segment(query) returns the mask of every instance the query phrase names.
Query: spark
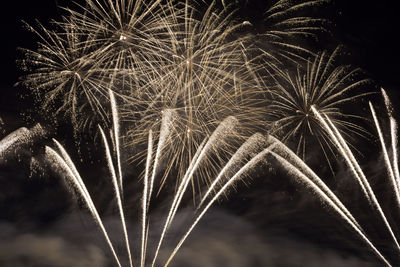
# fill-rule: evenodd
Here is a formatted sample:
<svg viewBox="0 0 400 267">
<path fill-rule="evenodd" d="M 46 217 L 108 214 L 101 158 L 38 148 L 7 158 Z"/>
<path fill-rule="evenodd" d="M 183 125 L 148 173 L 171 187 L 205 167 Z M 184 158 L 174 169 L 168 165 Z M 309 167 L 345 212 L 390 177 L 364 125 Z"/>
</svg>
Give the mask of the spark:
<svg viewBox="0 0 400 267">
<path fill-rule="evenodd" d="M 241 147 L 236 151 L 228 162 L 223 168 L 210 186 L 208 190 L 204 195 L 199 205 L 200 208 L 207 198 L 212 192 L 216 185 L 220 183 L 222 178 L 229 172 L 232 172 L 232 169 L 237 168 L 237 167 L 241 161 L 259 149 L 260 146 L 265 143 L 265 139 L 260 133 L 256 133 L 243 143 Z"/>
<path fill-rule="evenodd" d="M 117 197 L 119 211 L 120 213 L 121 221 L 124 233 L 127 251 L 128 253 L 130 265 L 131 267 L 133 266 L 132 262 L 132 258 L 130 250 L 129 240 L 127 231 L 126 226 L 125 217 L 122 205 L 122 201 L 120 192 L 122 192 L 121 185 L 118 185 L 117 176 L 114 167 L 107 139 L 102 128 L 100 127 L 99 127 L 103 140 L 103 141 L 105 148 L 107 160 L 112 179 L 113 184 L 116 197 Z"/>
<path fill-rule="evenodd" d="M 323 195 L 323 198 L 329 202 L 331 206 L 335 206 L 335 210 L 338 209 L 340 210 L 340 214 L 345 214 L 346 220 L 350 220 L 352 224 L 361 229 L 358 223 L 352 215 L 333 192 L 329 188 L 317 174 L 306 164 L 291 150 L 281 142 L 277 139 L 272 136 L 268 137 L 276 144 L 273 151 L 272 155 L 289 168 L 295 170 L 296 175 L 302 177 L 299 179 L 303 180 L 306 179 L 306 182 L 314 188 L 318 188 L 319 195 Z"/>
<path fill-rule="evenodd" d="M 384 159 L 389 176 L 394 190 L 398 206 L 400 207 L 400 198 L 399 185 L 399 181 L 395 176 L 386 146 L 381 128 L 380 127 L 375 111 L 370 101 L 369 103 L 370 109 L 374 120 L 375 126 L 377 130 L 382 150 L 384 157 Z M 392 117 L 390 117 L 391 125 L 391 129 L 392 137 L 394 134 L 394 129 L 392 121 Z M 397 165 L 397 162 L 394 162 L 394 165 Z M 395 149 L 394 152 L 396 151 Z"/>
<path fill-rule="evenodd" d="M 364 186 L 363 189 L 366 196 L 372 206 L 376 208 L 398 249 L 400 250 L 400 246 L 396 237 L 383 211 L 379 202 L 376 197 L 374 192 L 371 187 L 364 173 L 355 158 L 353 154 L 349 148 L 341 135 L 337 129 L 325 114 L 325 120 L 314 107 L 313 109 L 314 113 L 316 113 L 318 117 L 324 125 L 332 138 L 336 137 L 339 142 L 335 141 L 337 146 L 343 157 L 345 157 L 346 161 L 348 165 L 351 169 L 356 169 L 356 172 L 352 171 L 359 183 L 359 184 Z M 373 115 L 373 109 L 371 109 Z"/>
<path fill-rule="evenodd" d="M 312 180 L 285 159 L 278 154 L 271 152 L 269 153 L 278 160 L 284 167 L 288 172 L 311 188 L 310 189 L 316 192 L 318 197 L 325 202 L 345 220 L 352 228 L 371 248 L 378 256 L 380 258 L 384 261 L 387 266 L 392 266 L 387 260 L 372 243 L 369 238 L 365 235 L 363 230 L 355 220 L 352 216 L 349 217 L 350 212 L 346 209 L 342 203 L 336 199 L 334 202 L 330 196 L 329 196 L 321 189 L 320 185 L 316 185 Z"/>
<path fill-rule="evenodd" d="M 27 144 L 31 142 L 36 138 L 40 136 L 44 136 L 45 135 L 45 131 L 44 130 L 40 124 L 36 124 L 35 126 L 29 129 L 25 127 L 22 127 L 12 132 L 0 140 L 0 160 L 4 160 L 7 154 L 14 149 L 14 150 L 19 146 L 23 144 Z"/>
<path fill-rule="evenodd" d="M 159 135 L 162 111 L 167 110 L 174 110 L 177 116 L 175 129 L 169 140 L 165 145 L 164 158 L 169 166 L 180 164 L 180 176 L 182 178 L 188 166 L 180 163 L 191 161 L 202 140 L 211 134 L 226 117 L 235 116 L 241 123 L 240 131 L 229 133 L 232 138 L 246 139 L 257 129 L 262 129 L 264 118 L 262 104 L 264 100 L 263 91 L 257 84 L 254 63 L 246 59 L 246 49 L 243 45 L 245 37 L 232 38 L 241 24 L 232 23 L 232 18 L 235 13 L 228 8 L 218 9 L 216 1 L 211 1 L 204 12 L 200 12 L 196 5 L 186 2 L 171 9 L 172 16 L 159 23 L 165 25 L 166 34 L 162 38 L 166 45 L 157 47 L 163 59 L 153 66 L 152 70 L 145 78 L 148 82 L 144 83 L 139 92 L 132 94 L 125 107 L 122 116 L 133 124 L 126 135 L 130 146 L 136 146 L 146 142 L 148 129 L 153 129 L 155 136 Z M 205 180 L 214 174 L 219 167 L 215 162 L 202 172 L 201 179 Z M 234 149 L 228 141 L 222 145 L 223 149 L 217 157 L 220 158 L 224 152 L 228 152 Z M 172 19 L 173 23 L 168 23 L 168 19 Z"/>
<path fill-rule="evenodd" d="M 261 152 L 259 153 L 249 161 L 237 172 L 228 180 L 211 200 L 207 203 L 205 207 L 201 212 L 196 218 L 194 222 L 189 229 L 184 235 L 179 242 L 171 254 L 164 266 L 168 266 L 186 239 L 198 223 L 208 210 L 221 195 L 237 180 L 242 177 L 244 173 L 255 167 L 256 164 L 261 161 L 266 154 L 270 151 L 270 148 L 266 148 Z"/>
<path fill-rule="evenodd" d="M 326 131 L 312 111 L 312 106 L 315 106 L 320 112 L 329 116 L 336 127 L 338 127 L 343 135 L 348 136 L 353 133 L 359 136 L 363 136 L 366 132 L 363 128 L 354 123 L 348 121 L 347 118 L 360 118 L 359 116 L 343 113 L 342 109 L 343 105 L 347 104 L 367 94 L 359 91 L 361 86 L 367 83 L 370 80 L 363 78 L 359 78 L 361 70 L 350 66 L 342 65 L 336 66 L 335 61 L 341 49 L 338 46 L 330 56 L 326 51 L 310 59 L 304 69 L 299 67 L 295 73 L 275 68 L 276 75 L 274 75 L 274 88 L 271 92 L 272 98 L 268 107 L 269 113 L 273 117 L 269 120 L 275 125 L 272 129 L 272 134 L 278 135 L 281 140 L 285 142 L 294 142 L 296 146 L 296 153 L 301 155 L 304 160 L 306 157 L 306 149 L 310 147 L 314 144 L 319 144 L 332 170 L 327 149 L 332 150 L 332 143 Z"/>
<path fill-rule="evenodd" d="M 67 158 L 62 157 L 55 151 L 51 147 L 46 146 L 46 156 L 52 161 L 56 164 L 67 173 L 67 178 L 72 182 L 74 186 L 79 192 L 85 202 L 95 221 L 101 229 L 105 238 L 119 267 L 121 266 L 119 259 L 112 244 L 108 234 L 101 219 L 95 206 L 79 174 L 76 170 L 76 168 L 70 159 L 68 155 L 63 153 L 64 149 L 61 146 L 57 141 L 55 141 L 58 147 L 61 147 L 63 155 L 67 156 Z"/>
</svg>

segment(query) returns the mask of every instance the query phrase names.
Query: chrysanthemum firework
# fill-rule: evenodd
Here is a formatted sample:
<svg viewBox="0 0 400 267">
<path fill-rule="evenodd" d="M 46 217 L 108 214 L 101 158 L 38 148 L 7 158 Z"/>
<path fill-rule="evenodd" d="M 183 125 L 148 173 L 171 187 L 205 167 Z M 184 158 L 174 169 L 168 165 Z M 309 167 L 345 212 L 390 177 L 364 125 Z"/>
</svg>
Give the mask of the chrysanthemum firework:
<svg viewBox="0 0 400 267">
<path fill-rule="evenodd" d="M 160 0 L 153 0 L 149 1 L 139 0 L 123 0 L 107 1 L 85 0 L 85 5 L 82 5 L 77 11 L 73 9 L 66 9 L 70 15 L 66 23 L 75 28 L 79 29 L 82 34 L 94 37 L 88 42 L 84 44 L 89 46 L 92 53 L 91 57 L 102 67 L 103 71 L 102 75 L 110 81 L 110 85 L 117 87 L 115 91 L 119 91 L 127 87 L 131 90 L 138 90 L 142 84 L 141 82 L 142 75 L 152 71 L 163 57 L 158 48 L 163 46 L 161 37 L 172 20 L 171 16 L 179 15 L 173 12 L 174 6 L 173 0 L 165 3 Z"/>
<path fill-rule="evenodd" d="M 274 81 L 273 88 L 271 91 L 272 97 L 271 102 L 268 106 L 269 113 L 273 124 L 272 133 L 279 136 L 282 141 L 296 144 L 297 153 L 305 159 L 306 148 L 311 148 L 313 144 L 318 143 L 328 159 L 326 148 L 330 149 L 330 141 L 326 132 L 311 110 L 313 105 L 321 112 L 328 115 L 337 128 L 346 136 L 352 133 L 362 134 L 365 132 L 358 124 L 351 122 L 356 118 L 361 118 L 354 114 L 347 113 L 342 109 L 346 104 L 350 103 L 364 95 L 369 94 L 361 88 L 371 80 L 365 78 L 361 70 L 348 65 L 339 65 L 335 62 L 341 49 L 339 46 L 332 54 L 324 52 L 309 60 L 304 68 L 298 68 L 294 71 L 275 69 L 276 74 L 272 74 Z"/>
<path fill-rule="evenodd" d="M 124 119 L 133 122 L 127 135 L 130 145 L 137 146 L 145 143 L 150 128 L 158 135 L 162 128 L 160 124 L 163 113 L 174 114 L 174 131 L 170 133 L 173 142 L 166 142 L 167 169 L 187 158 L 189 162 L 200 143 L 207 136 L 224 120 L 233 116 L 240 124 L 239 131 L 229 133 L 220 153 L 215 153 L 215 157 L 209 165 L 211 169 L 218 165 L 219 158 L 226 153 L 231 153 L 229 136 L 247 137 L 256 129 L 263 128 L 265 89 L 257 74 L 261 66 L 257 56 L 260 50 L 252 45 L 253 39 L 241 30 L 248 23 L 236 20 L 234 9 L 225 2 L 222 7 L 217 0 L 210 0 L 208 4 L 193 1 L 129 0 L 100 1 L 86 0 L 75 9 L 65 8 L 66 14 L 61 22 L 56 22 L 56 30 L 49 30 L 41 26 L 36 32 L 41 40 L 37 51 L 26 50 L 26 61 L 33 71 L 21 80 L 43 99 L 42 105 L 46 110 L 53 103 L 57 112 L 71 115 L 75 130 L 95 121 L 107 122 L 107 109 L 104 104 L 108 99 L 107 90 L 112 90 L 120 104 L 126 104 L 122 113 Z M 295 47 L 284 43 L 292 37 L 311 34 L 318 19 L 314 20 L 309 17 L 296 17 L 291 14 L 324 1 L 316 0 L 293 4 L 287 1 L 278 1 L 267 13 L 266 24 L 270 25 L 265 36 L 272 46 L 280 49 L 261 50 L 262 55 L 268 55 L 269 63 L 275 66 L 279 59 L 276 54 L 283 54 L 281 47 L 301 50 L 300 46 Z M 209 176 L 211 170 L 206 170 L 204 177 Z M 290 57 L 292 52 L 287 52 L 283 57 Z M 180 173 L 188 167 L 182 165 Z"/>
<path fill-rule="evenodd" d="M 143 74 L 153 70 L 147 67 L 150 63 L 152 68 L 160 60 L 157 56 L 158 50 L 150 49 L 154 46 L 160 46 L 157 42 L 157 32 L 164 26 L 159 23 L 159 16 L 164 15 L 163 21 L 167 21 L 169 5 L 164 6 L 159 4 L 160 1 L 111 1 L 97 1 L 87 0 L 82 6 L 78 6 L 77 11 L 65 7 L 66 14 L 61 21 L 54 21 L 52 30 L 39 24 L 38 29 L 28 26 L 40 39 L 37 51 L 24 49 L 25 58 L 22 62 L 29 73 L 21 78 L 21 83 L 30 88 L 37 94 L 40 104 L 44 110 L 49 110 L 49 106 L 55 106 L 56 114 L 60 113 L 70 115 L 74 124 L 74 129 L 77 130 L 94 121 L 107 121 L 105 105 L 108 90 L 112 89 L 119 97 L 130 95 L 124 91 L 137 90 L 143 82 L 139 79 Z"/>
<path fill-rule="evenodd" d="M 43 112 L 48 115 L 53 113 L 56 115 L 60 114 L 70 116 L 74 125 L 75 129 L 79 128 L 88 123 L 92 122 L 94 116 L 98 116 L 98 120 L 106 120 L 105 112 L 103 108 L 103 103 L 107 98 L 107 91 L 103 85 L 100 76 L 102 69 L 91 57 L 88 47 L 84 44 L 90 42 L 92 36 L 84 36 L 72 26 L 66 25 L 59 25 L 55 31 L 46 29 L 43 25 L 39 25 L 39 31 L 29 26 L 28 27 L 39 36 L 40 40 L 36 51 L 25 49 L 21 50 L 25 53 L 25 59 L 21 62 L 24 68 L 33 71 L 20 79 L 22 84 L 32 89 Z M 87 116 L 80 116 L 83 112 Z"/>
<path fill-rule="evenodd" d="M 223 151 L 215 154 L 216 159 L 208 165 L 209 169 L 205 171 L 204 177 L 209 177 L 212 169 L 218 167 L 218 159 L 225 152 L 230 152 L 231 142 L 230 137 L 246 137 L 256 129 L 262 127 L 263 116 L 262 111 L 264 95 L 258 83 L 258 79 L 254 71 L 256 67 L 246 57 L 249 48 L 245 48 L 244 43 L 246 37 L 235 36 L 236 31 L 241 24 L 232 23 L 231 18 L 234 13 L 227 8 L 218 11 L 215 1 L 211 3 L 203 13 L 197 11 L 197 9 L 186 2 L 181 6 L 177 6 L 175 12 L 183 16 L 175 15 L 173 23 L 161 23 L 168 26 L 162 40 L 168 45 L 160 48 L 160 54 L 164 54 L 164 59 L 159 65 L 155 66 L 155 71 L 148 73 L 148 84 L 142 87 L 139 94 L 131 95 L 131 103 L 125 107 L 124 117 L 135 122 L 128 134 L 132 145 L 146 142 L 148 129 L 153 129 L 157 135 L 162 129 L 161 118 L 166 111 L 173 112 L 173 131 L 169 133 L 170 137 L 164 148 L 164 154 L 169 169 L 175 164 L 180 165 L 180 173 L 188 168 L 180 162 L 189 162 L 202 141 L 205 137 L 210 135 L 221 122 L 231 116 L 235 117 L 230 123 L 240 123 L 239 131 L 226 132 L 225 138 L 220 140 Z"/>
</svg>

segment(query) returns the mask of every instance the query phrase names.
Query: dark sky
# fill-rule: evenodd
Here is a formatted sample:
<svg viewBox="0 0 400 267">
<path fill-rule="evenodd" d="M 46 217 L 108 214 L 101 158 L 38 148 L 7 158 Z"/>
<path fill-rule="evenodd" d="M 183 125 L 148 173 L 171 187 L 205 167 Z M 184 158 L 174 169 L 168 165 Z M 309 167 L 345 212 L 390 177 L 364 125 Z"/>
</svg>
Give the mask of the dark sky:
<svg viewBox="0 0 400 267">
<path fill-rule="evenodd" d="M 196 239 L 190 243 L 189 248 L 206 250 L 205 260 L 214 258 L 215 251 L 226 252 L 227 262 L 237 263 L 236 255 L 242 253 L 243 264 L 238 266 L 304 266 L 379 266 L 379 262 L 364 248 L 357 249 L 357 241 L 349 241 L 344 238 L 350 234 L 340 226 L 340 221 L 331 217 L 318 215 L 325 211 L 316 204 L 310 204 L 309 198 L 304 199 L 298 189 L 256 181 L 251 186 L 242 188 L 246 193 L 240 194 L 239 198 L 223 205 L 229 212 L 218 210 L 207 219 L 202 231 L 196 235 Z M 0 201 L 6 200 L 11 202 L 1 204 L 0 229 L 0 239 L 8 240 L 6 244 L 0 241 L 0 266 L 40 266 L 21 263 L 12 258 L 9 264 L 1 250 L 10 252 L 13 256 L 17 247 L 26 242 L 43 246 L 52 242 L 52 238 L 59 237 L 57 241 L 70 257 L 76 257 L 83 266 L 97 266 L 85 264 L 85 258 L 89 256 L 98 261 L 98 266 L 108 266 L 109 262 L 102 253 L 92 247 L 87 240 L 97 236 L 96 229 L 88 218 L 70 210 L 71 203 L 57 202 L 57 193 L 64 196 L 65 192 L 61 189 L 49 192 L 41 190 L 42 182 L 31 182 L 27 185 L 20 181 L 25 172 L 15 174 L 10 167 L 0 165 L 0 180 L 3 186 L 0 190 L 9 190 L 17 192 L 15 197 L 0 195 Z M 397 40 L 400 25 L 397 6 L 393 0 L 374 1 L 370 0 L 336 0 L 330 13 L 334 21 L 332 28 L 335 38 L 346 46 L 350 52 L 354 65 L 361 67 L 380 85 L 387 89 L 395 103 L 400 103 L 400 87 L 399 46 Z M 17 81 L 20 74 L 15 62 L 17 55 L 17 47 L 35 48 L 35 40 L 32 34 L 23 28 L 22 20 L 32 22 L 36 19 L 44 23 L 52 18 L 58 18 L 62 12 L 56 7 L 57 0 L 44 0 L 32 1 L 8 1 L 7 6 L 3 5 L 0 18 L 2 35 L 1 41 L 0 116 L 6 121 L 8 132 L 24 125 L 21 113 L 29 99 L 20 100 L 19 93 L 24 91 L 13 86 Z M 196 260 L 190 259 L 190 249 L 177 260 L 177 266 L 187 266 L 190 261 L 195 267 Z M 267 261 L 264 256 L 265 251 L 278 255 L 283 259 L 291 255 L 290 259 L 282 260 L 280 265 L 275 261 Z M 219 238 L 230 244 L 241 242 L 250 247 L 255 246 L 254 250 L 233 245 L 226 247 L 215 240 Z M 44 210 L 40 207 L 30 208 L 35 201 L 45 202 L 47 198 L 54 201 Z M 87 232 L 84 237 L 71 234 L 83 223 Z M 260 190 L 251 191 L 252 186 L 256 187 L 269 186 L 273 189 L 261 194 Z M 306 257 L 310 260 L 299 265 L 295 265 L 297 254 Z M 100 237 L 93 242 L 109 253 Z M 30 241 L 24 241 L 26 237 L 21 232 L 26 233 L 31 230 L 33 234 Z M 310 207 L 314 210 L 307 219 L 302 214 Z M 46 181 L 45 186 L 60 186 L 58 182 Z M 78 242 L 83 242 L 83 254 L 75 247 Z M 216 246 L 211 248 L 204 248 L 203 240 Z M 5 175 L 17 181 L 4 183 Z M 57 256 L 59 252 L 50 246 L 49 251 Z M 305 230 L 308 223 L 315 226 L 313 230 Z M 49 230 L 45 230 L 36 224 L 49 226 Z M 332 230 L 324 229 L 324 226 L 333 224 Z M 334 235 L 326 240 L 321 236 L 330 234 Z M 320 219 L 320 224 L 313 224 L 314 218 Z M 109 217 L 109 225 L 115 224 L 114 219 Z M 15 214 L 9 206 L 16 205 Z M 240 238 L 235 237 L 241 233 L 247 237 Z M 299 225 L 295 226 L 293 221 L 299 219 Z M 221 222 L 229 224 L 229 227 L 222 226 Z M 273 241 L 266 244 L 266 237 Z M 291 192 L 286 190 L 293 190 L 293 197 L 289 196 Z M 281 204 L 281 200 L 290 202 Z M 246 261 L 246 257 L 254 259 Z M 69 214 L 62 218 L 63 213 Z M 313 236 L 307 235 L 314 231 Z M 32 219 L 32 224 L 26 222 Z M 215 229 L 209 226 L 215 224 Z"/>
</svg>

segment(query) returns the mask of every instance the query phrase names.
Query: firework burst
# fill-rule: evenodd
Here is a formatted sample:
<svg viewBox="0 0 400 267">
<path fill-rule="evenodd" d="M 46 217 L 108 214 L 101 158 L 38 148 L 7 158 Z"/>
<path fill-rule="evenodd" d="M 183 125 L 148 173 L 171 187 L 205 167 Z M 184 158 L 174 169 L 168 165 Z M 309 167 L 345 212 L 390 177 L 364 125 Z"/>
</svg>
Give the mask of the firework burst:
<svg viewBox="0 0 400 267">
<path fill-rule="evenodd" d="M 201 142 L 206 136 L 210 136 L 217 126 L 229 116 L 234 116 L 241 126 L 239 131 L 226 132 L 225 138 L 221 139 L 221 147 L 226 153 L 231 151 L 230 137 L 240 138 L 250 136 L 255 129 L 263 127 L 263 101 L 265 97 L 260 87 L 253 63 L 246 58 L 249 48 L 245 48 L 246 37 L 237 37 L 236 33 L 241 24 L 232 23 L 232 17 L 234 13 L 227 8 L 218 11 L 215 0 L 201 13 L 187 2 L 176 7 L 173 23 L 161 23 L 167 26 L 165 35 L 161 38 L 166 45 L 160 48 L 160 54 L 164 55 L 164 59 L 148 75 L 148 83 L 140 89 L 141 94 L 131 94 L 131 100 L 122 113 L 124 118 L 133 122 L 131 129 L 127 135 L 133 146 L 147 141 L 147 129 L 153 129 L 156 136 L 162 134 L 156 129 L 161 129 L 162 117 L 166 110 L 174 111 L 174 127 L 170 134 L 169 142 L 164 147 L 164 157 L 168 159 L 167 166 L 180 165 L 181 176 L 187 167 L 181 162 L 190 162 Z M 204 177 L 212 177 L 211 168 L 205 171 Z M 208 165 L 218 167 L 218 160 Z M 221 158 L 216 153 L 214 157 Z"/>
<path fill-rule="evenodd" d="M 308 57 L 315 55 L 315 53 L 304 45 L 298 43 L 300 39 L 303 42 L 307 40 L 316 40 L 322 33 L 329 32 L 325 26 L 330 23 L 327 19 L 319 17 L 315 14 L 310 15 L 312 10 L 324 6 L 330 2 L 326 0 L 292 1 L 288 0 L 278 0 L 263 14 L 263 24 L 256 26 L 262 30 L 251 40 L 257 43 L 261 53 L 256 55 L 271 64 L 282 66 L 290 64 L 300 65 L 307 61 Z"/>
<path fill-rule="evenodd" d="M 172 0 L 162 4 L 160 0 L 145 1 L 141 0 L 137 1 L 133 0 L 100 1 L 86 0 L 84 6 L 80 6 L 79 12 L 72 9 L 66 9 L 70 15 L 65 23 L 77 29 L 84 35 L 92 36 L 92 38 L 83 44 L 90 47 L 92 59 L 96 61 L 102 68 L 102 77 L 107 81 L 108 85 L 114 87 L 117 94 L 122 94 L 121 90 L 131 90 L 136 94 L 143 84 L 143 76 L 154 70 L 162 59 L 164 55 L 160 54 L 159 47 L 164 47 L 162 36 L 174 16 L 180 15 L 173 12 L 174 6 Z"/>
<path fill-rule="evenodd" d="M 391 260 L 386 257 L 390 256 L 384 254 L 385 250 L 379 246 L 379 242 L 374 242 L 374 233 L 368 231 L 358 222 L 365 218 L 356 218 L 341 201 L 318 176 L 315 172 L 310 169 L 299 157 L 282 143 L 274 138 L 276 145 L 270 154 L 288 171 L 293 178 L 306 185 L 310 190 L 316 194 L 321 201 L 327 203 L 332 210 L 339 214 L 342 219 L 358 234 L 361 239 L 365 241 L 374 253 L 388 266 L 392 266 Z M 356 158 L 337 127 L 327 114 L 322 113 L 314 106 L 311 107 L 316 119 L 320 121 L 322 127 L 326 130 L 327 134 L 345 161 L 355 180 L 360 187 L 371 211 L 377 216 L 379 223 L 383 224 L 387 232 L 388 239 L 393 241 L 393 247 L 400 251 L 399 239 L 396 233 L 393 222 L 389 222 L 391 217 L 380 202 L 370 183 Z M 397 133 L 397 124 L 392 116 L 390 102 L 384 91 L 382 90 L 387 108 L 390 121 L 391 156 L 385 143 L 384 136 L 373 106 L 371 103 L 369 104 L 381 146 L 387 174 L 389 178 L 393 196 L 398 208 L 400 205 L 400 197 L 399 192 L 400 178 L 398 170 Z M 371 214 L 369 214 L 367 220 L 371 221 Z"/>
<path fill-rule="evenodd" d="M 106 120 L 107 113 L 103 108 L 104 103 L 107 98 L 107 91 L 102 85 L 99 75 L 101 71 L 100 67 L 90 56 L 89 50 L 87 46 L 82 46 L 82 37 L 81 33 L 69 25 L 58 25 L 58 31 L 47 30 L 43 25 L 39 24 L 39 31 L 30 26 L 26 26 L 40 38 L 37 51 L 22 49 L 25 54 L 25 58 L 21 63 L 26 70 L 32 69 L 35 71 L 20 78 L 20 83 L 31 89 L 34 93 L 37 101 L 40 105 L 45 115 L 52 116 L 61 114 L 71 118 L 74 129 L 79 129 L 93 122 L 95 116 L 100 121 Z M 86 43 L 91 37 L 87 36 L 85 37 Z M 80 116 L 81 112 L 89 116 Z"/>
<path fill-rule="evenodd" d="M 232 153 L 230 138 L 247 138 L 256 130 L 265 128 L 265 83 L 259 79 L 259 71 L 262 66 L 256 55 L 261 51 L 252 44 L 255 38 L 240 31 L 249 23 L 235 20 L 236 10 L 225 2 L 221 8 L 217 1 L 201 4 L 194 1 L 141 1 L 127 0 L 103 1 L 85 0 L 82 5 L 77 4 L 75 9 L 64 8 L 66 14 L 60 22 L 54 22 L 57 30 L 49 30 L 42 26 L 37 30 L 29 26 L 40 38 L 38 51 L 25 50 L 26 58 L 23 62 L 34 72 L 22 77 L 21 82 L 36 93 L 44 110 L 52 110 L 48 106 L 55 106 L 56 114 L 63 113 L 71 116 L 75 131 L 98 123 L 108 125 L 108 115 L 104 103 L 108 102 L 108 90 L 112 90 L 123 106 L 122 117 L 131 124 L 125 140 L 135 149 L 146 144 L 148 130 L 152 128 L 155 136 L 160 136 L 160 125 L 164 111 L 173 110 L 174 124 L 163 150 L 167 166 L 182 165 L 179 171 L 181 177 L 187 167 L 179 162 L 189 162 L 205 136 L 209 136 L 226 117 L 233 116 L 238 120 L 241 126 L 238 131 L 232 131 L 222 142 L 220 153 L 215 153 L 214 159 L 210 159 L 209 169 L 204 171 L 204 179 L 218 169 L 221 158 Z M 276 66 L 279 60 L 273 53 L 281 54 L 284 59 L 295 55 L 286 48 L 302 51 L 301 47 L 286 43 L 290 38 L 310 36 L 319 29 L 316 25 L 322 21 L 308 17 L 298 17 L 292 14 L 320 4 L 326 1 L 315 0 L 296 3 L 278 1 L 266 13 L 267 30 L 265 36 L 276 49 L 261 49 L 262 56 L 267 55 L 269 65 Z"/>
<path fill-rule="evenodd" d="M 360 119 L 362 118 L 353 114 L 347 114 L 342 110 L 345 105 L 367 94 L 361 90 L 362 86 L 368 83 L 369 79 L 363 79 L 361 70 L 347 65 L 342 65 L 336 66 L 335 60 L 340 52 L 340 46 L 330 55 L 325 52 L 309 60 L 305 68 L 298 68 L 296 72 L 285 71 L 275 68 L 277 75 L 271 74 L 274 80 L 273 88 L 271 91 L 272 96 L 271 103 L 268 108 L 272 124 L 272 134 L 278 135 L 283 142 L 295 143 L 297 154 L 302 155 L 304 160 L 306 157 L 306 149 L 316 142 L 319 144 L 329 162 L 327 153 L 332 149 L 332 143 L 327 132 L 316 117 L 312 110 L 313 105 L 321 112 L 329 116 L 336 127 L 347 137 L 354 133 L 360 135 L 365 134 L 365 130 L 350 120 L 355 118 Z"/>
<path fill-rule="evenodd" d="M 142 213 L 141 220 L 141 245 L 138 259 L 134 259 L 131 252 L 122 199 L 122 172 L 119 166 L 119 153 L 113 153 L 107 137 L 101 127 L 99 127 L 105 149 L 105 155 L 110 173 L 114 191 L 117 202 L 126 248 L 128 253 L 130 266 L 136 261 L 141 266 L 146 266 L 146 262 L 151 261 L 151 267 L 159 262 L 158 257 L 160 249 L 165 241 L 165 237 L 176 217 L 193 176 L 197 173 L 200 165 L 204 163 L 204 158 L 207 153 L 212 153 L 212 146 L 218 146 L 218 140 L 225 134 L 224 129 L 229 126 L 230 118 L 227 123 L 223 122 L 209 138 L 205 138 L 193 157 L 182 179 L 179 179 L 178 190 L 174 193 L 172 203 L 168 211 L 162 232 L 157 242 L 157 247 L 149 249 L 148 244 L 154 243 L 149 241 L 150 222 L 149 217 L 155 179 L 159 176 L 155 174 L 159 164 L 157 158 L 160 151 L 159 144 L 163 142 L 164 136 L 160 136 L 157 146 L 154 146 L 152 130 L 148 135 L 148 144 L 141 204 Z M 202 199 L 201 203 L 193 214 L 193 220 L 189 227 L 162 266 L 168 266 L 182 245 L 199 221 L 216 201 L 231 187 L 233 183 L 240 179 L 257 165 L 271 149 L 267 141 L 259 134 L 255 134 L 239 148 L 227 165 L 221 170 L 216 181 L 212 185 L 207 193 Z M 67 180 L 78 193 L 86 205 L 102 232 L 118 266 L 123 266 L 115 246 L 112 242 L 89 192 L 86 187 L 84 182 L 69 155 L 59 142 L 54 140 L 58 151 L 46 146 L 46 155 L 48 159 L 58 169 L 64 173 Z M 113 120 L 114 127 L 118 125 L 115 102 L 112 100 Z M 166 128 L 171 126 L 169 118 L 165 116 L 163 124 Z M 119 136 L 114 134 L 112 143 L 116 145 Z M 113 133 L 119 133 L 115 128 Z M 212 197 L 211 192 L 216 192 Z M 110 90 L 111 100 L 113 96 Z M 114 150 L 119 149 L 114 146 Z"/>
<path fill-rule="evenodd" d="M 68 8 L 64 8 L 67 14 L 62 21 L 52 21 L 53 29 L 49 29 L 40 24 L 37 28 L 27 25 L 28 29 L 34 32 L 40 39 L 37 50 L 22 49 L 26 57 L 20 62 L 23 69 L 31 73 L 21 77 L 20 83 L 34 91 L 40 105 L 47 115 L 56 114 L 64 114 L 72 118 L 74 130 L 78 130 L 99 122 L 106 125 L 109 117 L 104 107 L 108 101 L 108 89 L 114 90 L 117 96 L 124 98 L 137 89 L 143 82 L 140 77 L 152 70 L 156 63 L 160 61 L 158 50 L 150 48 L 158 46 L 157 32 L 166 27 L 157 22 L 162 21 L 167 21 L 167 9 L 172 8 L 171 5 L 165 6 L 159 5 L 159 1 L 148 2 L 140 1 L 106 1 L 102 2 L 87 0 L 83 6 L 78 6 L 78 11 Z M 159 19 L 162 13 L 164 19 Z M 87 115 L 81 117 L 82 112 Z"/>
</svg>

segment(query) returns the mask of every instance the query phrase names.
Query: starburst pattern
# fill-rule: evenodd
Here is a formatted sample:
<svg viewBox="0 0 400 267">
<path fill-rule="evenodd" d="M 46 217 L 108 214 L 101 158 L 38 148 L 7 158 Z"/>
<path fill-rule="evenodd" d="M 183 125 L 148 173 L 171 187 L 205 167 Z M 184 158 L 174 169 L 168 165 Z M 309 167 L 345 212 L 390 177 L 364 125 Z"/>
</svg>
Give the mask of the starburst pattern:
<svg viewBox="0 0 400 267">
<path fill-rule="evenodd" d="M 204 137 L 210 135 L 225 118 L 233 115 L 241 123 L 240 132 L 226 131 L 226 137 L 221 140 L 225 151 L 230 151 L 229 137 L 248 137 L 251 132 L 262 127 L 263 116 L 263 92 L 257 83 L 258 79 L 254 71 L 253 63 L 246 60 L 245 38 L 237 38 L 233 35 L 240 24 L 232 24 L 229 18 L 234 14 L 226 9 L 217 12 L 214 1 L 203 14 L 187 3 L 178 8 L 176 12 L 182 16 L 174 15 L 175 23 L 161 23 L 168 26 L 163 42 L 169 44 L 159 53 L 164 55 L 165 59 L 148 75 L 148 83 L 139 90 L 144 94 L 133 94 L 122 115 L 133 122 L 131 129 L 128 133 L 132 145 L 146 141 L 146 134 L 149 128 L 154 130 L 156 135 L 160 125 L 162 114 L 167 110 L 174 110 L 174 128 L 169 139 L 170 143 L 165 146 L 164 156 L 169 159 L 166 165 L 171 166 L 177 164 L 181 165 L 180 174 L 188 167 L 181 162 L 189 162 L 200 144 Z M 206 173 L 204 177 L 211 176 L 211 173 Z M 212 166 L 219 162 L 215 161 Z"/>
<path fill-rule="evenodd" d="M 368 93 L 362 90 L 363 85 L 368 84 L 370 80 L 363 77 L 361 69 L 346 65 L 338 65 L 335 61 L 341 48 L 339 46 L 330 56 L 326 51 L 310 60 L 305 68 L 297 68 L 297 71 L 283 70 L 276 69 L 277 75 L 272 74 L 274 78 L 271 103 L 268 107 L 271 118 L 271 122 L 273 122 L 272 133 L 278 135 L 280 139 L 286 142 L 291 142 L 296 144 L 296 152 L 306 159 L 306 150 L 311 148 L 311 144 L 318 142 L 327 159 L 329 158 L 327 154 L 332 144 L 328 135 L 317 118 L 316 118 L 311 109 L 313 105 L 319 110 L 330 117 L 336 127 L 340 129 L 341 133 L 347 136 L 354 133 L 360 135 L 365 134 L 365 130 L 351 120 L 355 118 L 361 119 L 361 117 L 344 111 L 343 107 Z"/>
</svg>

